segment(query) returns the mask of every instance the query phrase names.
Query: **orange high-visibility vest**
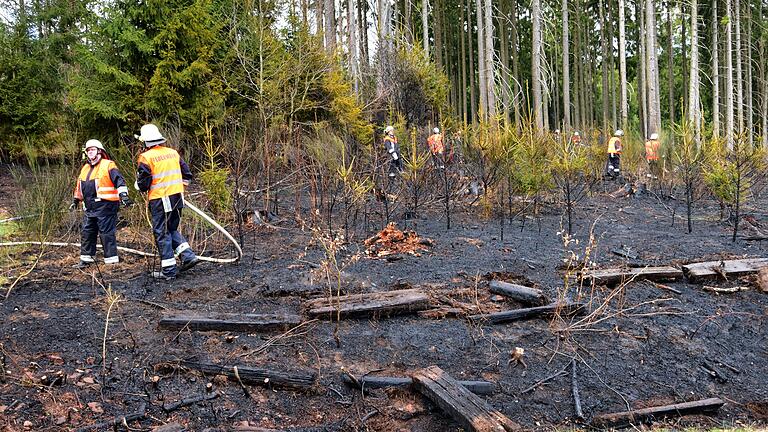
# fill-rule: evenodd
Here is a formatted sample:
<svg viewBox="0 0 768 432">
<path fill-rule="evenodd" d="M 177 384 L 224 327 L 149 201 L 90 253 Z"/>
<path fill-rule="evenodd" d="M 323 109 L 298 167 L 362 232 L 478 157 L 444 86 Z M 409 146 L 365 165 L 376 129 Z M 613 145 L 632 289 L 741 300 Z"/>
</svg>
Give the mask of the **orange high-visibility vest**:
<svg viewBox="0 0 768 432">
<path fill-rule="evenodd" d="M 442 154 L 444 151 L 443 139 L 442 134 L 437 133 L 430 136 L 427 141 L 429 147 L 432 154 Z"/>
<path fill-rule="evenodd" d="M 87 163 L 82 167 L 74 193 L 74 198 L 83 201 L 84 199 L 82 191 L 83 187 L 82 184 L 86 182 L 95 182 L 95 189 L 97 194 L 96 201 L 104 200 L 105 201 L 118 201 L 119 197 L 118 192 L 110 177 L 110 171 L 117 168 L 114 162 L 110 160 L 102 158 L 99 163 L 93 166 Z"/>
<path fill-rule="evenodd" d="M 152 182 L 149 190 L 148 199 L 150 200 L 162 198 L 176 194 L 183 193 L 184 187 L 180 164 L 180 156 L 176 150 L 158 145 L 147 150 L 139 156 L 138 162 L 147 165 L 150 169 L 152 173 Z"/>
<path fill-rule="evenodd" d="M 659 152 L 660 142 L 657 140 L 649 140 L 645 142 L 646 161 L 657 161 L 659 158 Z"/>
<path fill-rule="evenodd" d="M 611 154 L 620 154 L 621 152 L 621 141 L 619 137 L 613 137 L 609 138 L 608 145 L 608 153 Z"/>
</svg>

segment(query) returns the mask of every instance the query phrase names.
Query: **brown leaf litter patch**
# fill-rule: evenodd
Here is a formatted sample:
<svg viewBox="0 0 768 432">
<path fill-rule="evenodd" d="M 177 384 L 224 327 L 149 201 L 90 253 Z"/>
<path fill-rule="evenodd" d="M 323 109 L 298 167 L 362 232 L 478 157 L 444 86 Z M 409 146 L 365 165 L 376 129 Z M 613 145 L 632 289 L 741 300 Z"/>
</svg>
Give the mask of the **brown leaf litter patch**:
<svg viewBox="0 0 768 432">
<path fill-rule="evenodd" d="M 367 255 L 374 258 L 386 257 L 401 254 L 409 254 L 419 257 L 421 251 L 427 251 L 434 244 L 431 239 L 420 237 L 413 231 L 409 230 L 402 231 L 398 229 L 394 223 L 389 223 L 385 228 L 375 235 L 364 241 Z"/>
</svg>

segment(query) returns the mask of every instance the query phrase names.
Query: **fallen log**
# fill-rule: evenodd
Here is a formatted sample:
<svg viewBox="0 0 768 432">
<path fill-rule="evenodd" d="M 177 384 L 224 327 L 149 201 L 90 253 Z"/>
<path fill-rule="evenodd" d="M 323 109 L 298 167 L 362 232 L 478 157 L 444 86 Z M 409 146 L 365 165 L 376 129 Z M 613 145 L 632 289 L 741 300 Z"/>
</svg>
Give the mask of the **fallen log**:
<svg viewBox="0 0 768 432">
<path fill-rule="evenodd" d="M 505 296 L 522 303 L 533 305 L 544 305 L 549 303 L 549 300 L 545 294 L 539 289 L 524 286 L 500 281 L 494 280 L 489 283 L 489 290 L 493 293 Z"/>
<path fill-rule="evenodd" d="M 425 292 L 419 289 L 407 289 L 394 291 L 346 295 L 337 297 L 316 299 L 308 301 L 306 305 L 311 316 L 326 315 L 335 320 L 338 313 L 342 316 L 356 316 L 378 314 L 393 314 L 413 312 L 425 309 L 430 306 L 430 298 Z"/>
<path fill-rule="evenodd" d="M 113 428 L 116 425 L 125 423 L 144 418 L 146 414 L 146 403 L 142 403 L 136 412 L 116 417 L 114 419 L 79 428 L 76 432 L 85 432 L 95 430 L 105 430 Z"/>
<path fill-rule="evenodd" d="M 202 313 L 191 311 L 172 311 L 162 317 L 158 325 L 162 329 L 178 330 L 186 328 L 199 331 L 232 331 L 249 332 L 279 329 L 287 329 L 301 323 L 301 317 L 297 315 L 271 314 L 248 314 L 226 313 Z"/>
<path fill-rule="evenodd" d="M 702 288 L 705 291 L 713 292 L 718 293 L 735 293 L 741 291 L 746 291 L 750 289 L 748 286 L 724 287 L 717 287 L 713 286 L 703 285 Z"/>
<path fill-rule="evenodd" d="M 207 393 L 194 395 L 183 398 L 180 400 L 175 402 L 171 402 L 163 405 L 163 410 L 166 412 L 170 412 L 186 406 L 192 405 L 196 403 L 211 400 L 216 398 L 220 395 L 216 392 L 212 393 Z"/>
<path fill-rule="evenodd" d="M 592 425 L 596 427 L 604 428 L 623 427 L 635 424 L 649 423 L 661 418 L 694 414 L 714 414 L 725 403 L 722 399 L 716 398 L 710 398 L 702 400 L 635 410 L 623 412 L 599 415 L 593 418 Z"/>
<path fill-rule="evenodd" d="M 238 365 L 226 366 L 208 363 L 187 361 L 182 361 L 181 365 L 207 374 L 222 375 L 227 376 L 230 380 L 239 381 L 243 383 L 265 386 L 269 386 L 293 388 L 305 388 L 310 387 L 315 384 L 317 375 L 313 372 L 287 372 L 256 368 Z M 233 370 L 237 367 L 237 373 Z"/>
<path fill-rule="evenodd" d="M 151 432 L 183 432 L 187 431 L 186 427 L 178 423 L 169 423 L 164 425 L 153 428 Z"/>
<path fill-rule="evenodd" d="M 682 267 L 683 271 L 688 279 L 693 282 L 720 277 L 724 278 L 741 276 L 756 273 L 762 268 L 768 266 L 768 258 L 749 258 L 751 259 L 728 260 L 712 261 L 687 264 Z"/>
<path fill-rule="evenodd" d="M 365 376 L 360 378 L 354 379 L 347 374 L 343 374 L 342 378 L 345 383 L 356 388 L 373 389 L 391 387 L 406 387 L 413 384 L 413 379 L 410 377 Z M 458 381 L 458 383 L 466 388 L 473 393 L 480 395 L 490 395 L 494 393 L 496 389 L 495 383 L 484 381 Z"/>
<path fill-rule="evenodd" d="M 558 313 L 564 316 L 584 315 L 586 305 L 583 303 L 565 303 L 557 302 L 548 305 L 529 308 L 518 309 L 487 314 L 474 315 L 469 317 L 470 320 L 477 321 L 485 321 L 493 324 L 497 324 L 546 316 L 550 316 Z"/>
<path fill-rule="evenodd" d="M 619 268 L 591 270 L 582 274 L 582 280 L 587 281 L 593 281 L 597 284 L 613 285 L 632 280 L 636 281 L 641 280 L 650 280 L 654 281 L 679 279 L 683 277 L 683 272 L 679 269 L 669 266 L 662 266 L 660 267 L 645 267 L 617 269 Z"/>
<path fill-rule="evenodd" d="M 518 430 L 519 427 L 502 413 L 494 409 L 478 396 L 472 393 L 436 365 L 416 372 L 413 376 L 414 384 L 417 389 L 467 430 L 477 432 L 498 432 Z"/>
</svg>

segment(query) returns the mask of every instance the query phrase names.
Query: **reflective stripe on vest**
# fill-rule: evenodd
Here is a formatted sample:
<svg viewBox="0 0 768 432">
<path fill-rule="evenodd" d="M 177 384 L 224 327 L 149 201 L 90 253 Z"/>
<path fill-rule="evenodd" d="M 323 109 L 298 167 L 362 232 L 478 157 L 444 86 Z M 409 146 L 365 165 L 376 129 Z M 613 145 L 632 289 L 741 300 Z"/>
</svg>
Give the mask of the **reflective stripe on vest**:
<svg viewBox="0 0 768 432">
<path fill-rule="evenodd" d="M 620 153 L 621 142 L 619 138 L 617 137 L 611 137 L 608 142 L 608 152 L 609 154 L 613 154 Z M 617 145 L 618 142 L 618 147 Z"/>
<path fill-rule="evenodd" d="M 173 149 L 161 146 L 156 146 L 146 151 L 139 156 L 139 163 L 144 163 L 149 167 L 152 173 L 152 182 L 150 186 L 148 198 L 150 200 L 166 197 L 180 193 L 183 193 L 184 185 L 181 172 L 179 154 Z"/>
<path fill-rule="evenodd" d="M 650 140 L 645 142 L 646 159 L 649 161 L 655 161 L 659 159 L 658 149 L 660 144 L 658 140 Z"/>
<path fill-rule="evenodd" d="M 95 182 L 96 196 L 95 200 L 118 201 L 119 197 L 118 192 L 111 180 L 110 173 L 111 169 L 117 169 L 113 161 L 102 158 L 97 165 L 92 167 L 90 164 L 85 164 L 81 170 L 79 178 L 79 187 L 80 197 L 75 194 L 78 199 L 83 199 L 82 194 L 82 184 L 91 181 Z"/>
</svg>

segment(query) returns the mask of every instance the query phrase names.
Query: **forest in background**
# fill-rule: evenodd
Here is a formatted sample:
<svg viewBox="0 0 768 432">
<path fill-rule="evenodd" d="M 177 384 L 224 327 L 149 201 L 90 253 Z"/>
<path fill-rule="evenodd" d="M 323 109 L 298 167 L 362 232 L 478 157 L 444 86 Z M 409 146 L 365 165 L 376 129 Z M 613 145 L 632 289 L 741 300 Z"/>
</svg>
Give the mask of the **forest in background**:
<svg viewBox="0 0 768 432">
<path fill-rule="evenodd" d="M 133 137 L 143 122 L 155 122 L 200 173 L 201 182 L 218 213 L 228 213 L 239 189 L 265 190 L 264 203 L 270 203 L 272 184 L 293 175 L 294 183 L 308 186 L 313 208 L 324 208 L 338 193 L 359 206 L 367 193 L 386 188 L 382 129 L 393 123 L 401 140 L 411 192 L 422 182 L 427 150 L 424 142 L 432 127 L 440 125 L 467 170 L 461 172 L 479 181 L 498 207 L 513 193 L 536 195 L 543 191 L 568 189 L 567 183 L 600 178 L 605 156 L 604 141 L 617 127 L 627 131 L 624 173 L 643 174 L 643 140 L 653 132 L 661 132 L 667 180 L 691 190 L 707 180 L 708 191 L 724 202 L 736 202 L 756 185 L 768 136 L 768 79 L 765 59 L 768 36 L 765 1 L 722 0 L 681 2 L 606 0 L 521 3 L 513 0 L 356 1 L 151 0 L 143 1 L 20 0 L 3 2 L 0 42 L 0 150 L 4 161 L 76 161 L 83 142 L 90 138 L 102 139 L 128 176 L 140 147 Z M 567 145 L 570 133 L 581 130 L 587 145 L 575 150 Z M 694 202 L 696 190 L 685 195 Z"/>
</svg>

